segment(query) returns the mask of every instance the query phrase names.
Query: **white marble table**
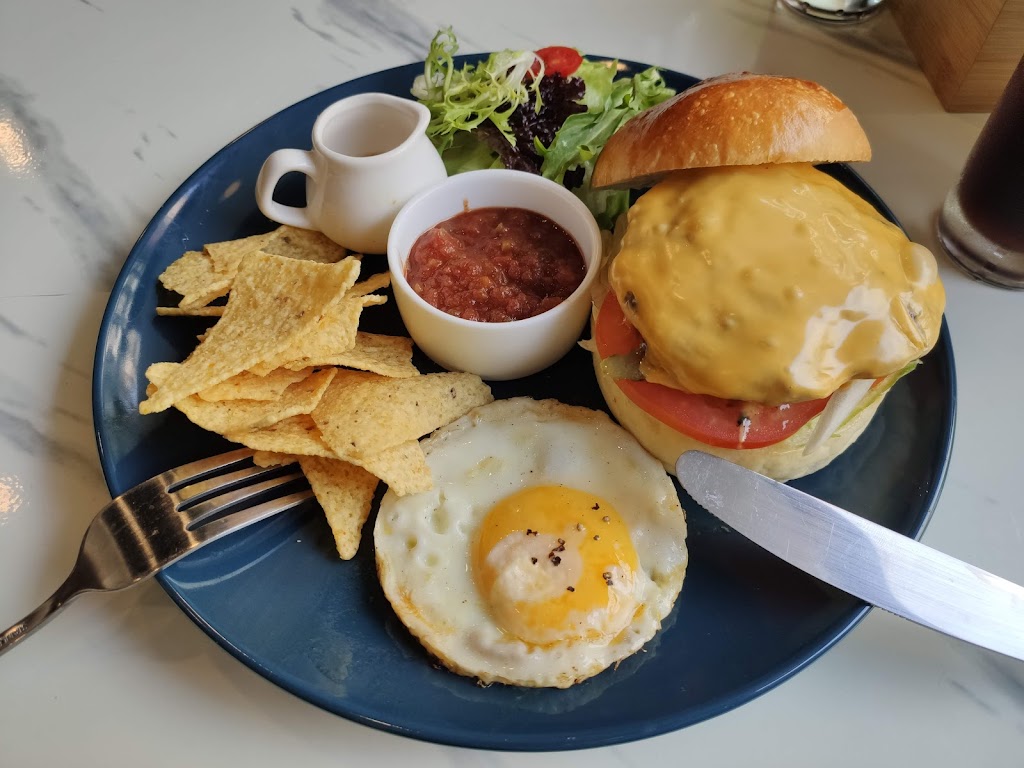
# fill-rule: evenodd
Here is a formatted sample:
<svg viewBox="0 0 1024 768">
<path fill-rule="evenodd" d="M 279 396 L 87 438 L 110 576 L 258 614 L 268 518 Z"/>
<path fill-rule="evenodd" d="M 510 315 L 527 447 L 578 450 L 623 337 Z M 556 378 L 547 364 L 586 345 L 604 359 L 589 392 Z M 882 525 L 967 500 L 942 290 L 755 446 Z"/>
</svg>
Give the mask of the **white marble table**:
<svg viewBox="0 0 1024 768">
<path fill-rule="evenodd" d="M 184 178 L 224 144 L 260 120 L 301 98 L 362 74 L 419 60 L 437 26 L 453 23 L 466 52 L 567 42 L 586 51 L 645 61 L 700 76 L 743 68 L 815 78 L 838 92 L 858 113 L 875 147 L 875 160 L 860 169 L 917 239 L 935 247 L 931 221 L 985 117 L 944 113 L 887 15 L 853 31 L 838 32 L 802 20 L 764 0 L 661 0 L 483 3 L 352 0 L 234 1 L 14 0 L 0 5 L 0 533 L 0 626 L 12 622 L 42 601 L 65 575 L 87 522 L 108 496 L 98 465 L 90 409 L 91 362 L 101 314 L 117 270 L 149 218 Z M 416 760 L 418 765 L 563 765 L 567 759 L 586 759 L 592 767 L 667 763 L 707 766 L 877 765 L 1014 766 L 1024 765 L 1024 666 L 875 611 L 811 668 L 745 706 L 694 727 L 645 741 L 574 754 L 489 753 L 437 746 L 388 735 L 326 713 L 275 687 L 225 653 L 178 610 L 155 582 L 128 592 L 81 598 L 48 627 L 0 660 L 0 766 L 356 765 Z M 1013 580 L 1024 582 L 1024 511 L 1017 485 L 1022 472 L 1024 296 L 969 282 L 942 259 L 959 385 L 959 412 L 952 467 L 924 542 Z"/>
</svg>

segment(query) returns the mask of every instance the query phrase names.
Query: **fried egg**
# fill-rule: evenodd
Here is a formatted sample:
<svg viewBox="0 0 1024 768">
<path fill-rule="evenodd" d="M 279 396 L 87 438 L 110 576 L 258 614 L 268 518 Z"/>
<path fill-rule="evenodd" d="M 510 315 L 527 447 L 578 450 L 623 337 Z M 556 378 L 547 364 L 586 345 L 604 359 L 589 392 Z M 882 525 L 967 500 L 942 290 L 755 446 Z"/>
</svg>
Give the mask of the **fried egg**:
<svg viewBox="0 0 1024 768">
<path fill-rule="evenodd" d="M 603 413 L 548 400 L 514 398 L 479 407 L 421 442 L 435 483 L 432 491 L 399 497 L 389 491 L 382 500 L 374 531 L 377 569 L 384 592 L 399 618 L 432 654 L 453 671 L 490 683 L 563 688 L 592 676 L 639 650 L 659 629 L 681 590 L 687 562 L 685 517 L 672 482 L 661 465 L 635 439 Z"/>
</svg>

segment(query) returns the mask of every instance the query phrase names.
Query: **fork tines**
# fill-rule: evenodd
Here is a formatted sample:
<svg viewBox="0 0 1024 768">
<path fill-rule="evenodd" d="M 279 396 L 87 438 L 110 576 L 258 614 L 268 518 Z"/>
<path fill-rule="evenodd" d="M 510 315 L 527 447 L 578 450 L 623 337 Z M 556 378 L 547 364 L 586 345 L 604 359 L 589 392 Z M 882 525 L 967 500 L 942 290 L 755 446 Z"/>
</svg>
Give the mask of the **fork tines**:
<svg viewBox="0 0 1024 768">
<path fill-rule="evenodd" d="M 176 511 L 186 521 L 188 530 L 207 529 L 212 523 L 208 522 L 245 504 L 245 509 L 230 515 L 219 528 L 228 526 L 231 530 L 265 516 L 296 505 L 312 496 L 311 491 L 298 485 L 304 478 L 296 463 L 262 467 L 250 464 L 253 450 L 242 449 L 203 460 L 170 470 L 161 477 L 166 482 L 168 493 L 174 501 Z"/>
</svg>

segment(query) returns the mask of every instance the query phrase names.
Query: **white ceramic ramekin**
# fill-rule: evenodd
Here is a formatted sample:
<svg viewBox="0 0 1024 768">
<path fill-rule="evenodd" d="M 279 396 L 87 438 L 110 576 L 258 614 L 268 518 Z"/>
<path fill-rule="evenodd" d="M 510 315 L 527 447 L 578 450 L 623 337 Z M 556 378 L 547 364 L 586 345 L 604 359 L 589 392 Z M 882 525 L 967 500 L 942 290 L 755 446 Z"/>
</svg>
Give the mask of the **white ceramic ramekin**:
<svg viewBox="0 0 1024 768">
<path fill-rule="evenodd" d="M 461 173 L 413 197 L 400 211 L 390 230 L 387 253 L 396 303 L 411 338 L 431 359 L 448 370 L 472 372 L 488 380 L 506 380 L 523 377 L 544 369 L 562 357 L 576 341 L 590 314 L 590 287 L 597 274 L 601 256 L 601 239 L 598 225 L 587 207 L 567 189 L 540 176 L 518 171 L 495 169 Z M 580 286 L 563 302 L 544 313 L 518 321 L 496 323 L 466 320 L 448 314 L 429 304 L 412 289 L 405 277 L 405 266 L 414 242 L 428 229 L 464 211 L 484 207 L 510 207 L 530 209 L 551 219 L 575 239 L 586 262 L 586 273 Z"/>
</svg>

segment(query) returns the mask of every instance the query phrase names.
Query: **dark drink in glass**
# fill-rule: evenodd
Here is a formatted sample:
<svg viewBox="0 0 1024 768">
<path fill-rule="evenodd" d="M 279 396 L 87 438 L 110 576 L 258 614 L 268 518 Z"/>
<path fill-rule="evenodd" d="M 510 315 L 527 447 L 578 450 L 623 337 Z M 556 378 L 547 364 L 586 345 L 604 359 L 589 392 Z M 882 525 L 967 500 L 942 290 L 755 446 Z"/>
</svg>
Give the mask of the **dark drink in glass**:
<svg viewBox="0 0 1024 768">
<path fill-rule="evenodd" d="M 1004 287 L 1024 289 L 1024 59 L 1022 59 L 1008 82 L 1004 92 L 983 128 L 967 160 L 959 181 L 950 192 L 938 217 L 937 230 L 939 240 L 954 262 L 975 278 Z"/>
</svg>

